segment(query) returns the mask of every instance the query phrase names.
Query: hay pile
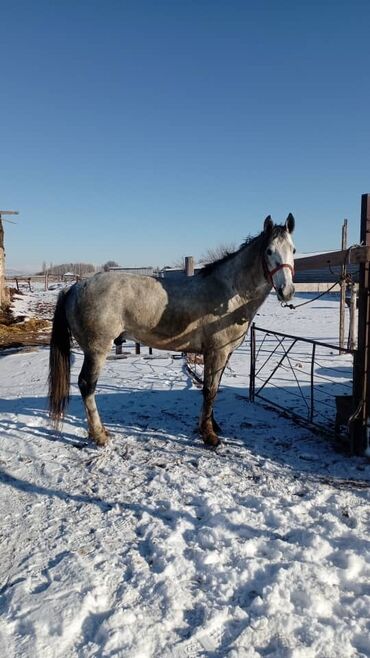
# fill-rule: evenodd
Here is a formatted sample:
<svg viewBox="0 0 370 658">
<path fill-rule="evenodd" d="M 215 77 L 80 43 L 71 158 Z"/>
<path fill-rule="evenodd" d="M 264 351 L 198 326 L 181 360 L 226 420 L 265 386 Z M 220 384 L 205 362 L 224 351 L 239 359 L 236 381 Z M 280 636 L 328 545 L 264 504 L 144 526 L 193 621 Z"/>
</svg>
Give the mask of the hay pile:
<svg viewBox="0 0 370 658">
<path fill-rule="evenodd" d="M 0 309 L 0 350 L 3 349 L 48 344 L 50 340 L 51 326 L 51 320 L 44 317 L 26 318 L 23 316 L 14 316 L 10 306 L 5 306 Z M 13 300 L 14 294 L 20 294 L 14 289 L 10 289 L 10 299 Z M 50 316 L 52 316 L 52 308 L 48 309 Z"/>
<path fill-rule="evenodd" d="M 15 318 L 9 323 L 0 323 L 0 349 L 48 344 L 50 340 L 51 324 L 51 320 L 33 318 L 31 319 Z"/>
</svg>

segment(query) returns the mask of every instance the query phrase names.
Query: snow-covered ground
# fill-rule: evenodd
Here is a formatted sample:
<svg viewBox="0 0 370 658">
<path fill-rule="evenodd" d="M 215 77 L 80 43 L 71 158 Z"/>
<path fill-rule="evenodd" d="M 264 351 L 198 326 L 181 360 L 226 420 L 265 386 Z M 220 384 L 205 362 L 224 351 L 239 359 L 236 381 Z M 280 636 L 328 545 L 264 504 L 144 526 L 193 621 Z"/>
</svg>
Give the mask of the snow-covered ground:
<svg viewBox="0 0 370 658">
<path fill-rule="evenodd" d="M 57 435 L 49 425 L 46 410 L 47 347 L 27 352 L 4 353 L 0 358 L 0 417 L 1 541 L 0 656 L 26 658 L 156 658 L 215 657 L 342 658 L 370 656 L 370 492 L 370 465 L 365 459 L 347 457 L 337 452 L 330 441 L 247 399 L 249 357 L 245 345 L 232 358 L 216 403 L 216 416 L 223 429 L 224 445 L 217 454 L 204 449 L 195 431 L 202 395 L 187 375 L 182 360 L 160 352 L 121 359 L 109 358 L 98 385 L 98 405 L 114 439 L 107 448 L 97 449 L 87 444 L 84 415 L 76 384 L 82 355 L 74 349 L 71 403 L 62 432 Z M 272 295 L 255 318 L 260 326 L 337 342 L 337 302 L 322 300 L 294 311 L 283 310 Z M 35 303 L 34 295 L 22 298 L 23 313 Z"/>
</svg>

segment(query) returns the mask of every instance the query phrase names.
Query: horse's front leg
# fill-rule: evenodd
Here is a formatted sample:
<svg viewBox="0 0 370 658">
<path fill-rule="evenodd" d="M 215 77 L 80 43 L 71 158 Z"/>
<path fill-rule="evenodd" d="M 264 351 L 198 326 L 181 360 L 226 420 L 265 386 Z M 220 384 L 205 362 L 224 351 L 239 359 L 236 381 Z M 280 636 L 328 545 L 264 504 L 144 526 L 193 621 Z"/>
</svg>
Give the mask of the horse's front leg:
<svg viewBox="0 0 370 658">
<path fill-rule="evenodd" d="M 100 418 L 95 399 L 95 391 L 98 377 L 105 360 L 106 354 L 104 353 L 89 352 L 85 354 L 83 365 L 78 380 L 78 384 L 85 407 L 87 419 L 89 436 L 96 444 L 101 446 L 106 444 L 109 439 L 109 435 L 102 423 Z"/>
<path fill-rule="evenodd" d="M 220 350 L 208 352 L 204 354 L 204 374 L 203 397 L 203 406 L 200 421 L 200 432 L 206 445 L 215 447 L 220 444 L 220 440 L 217 435 L 219 427 L 213 416 L 213 405 L 218 389 L 221 378 L 229 357 L 229 351 Z"/>
</svg>

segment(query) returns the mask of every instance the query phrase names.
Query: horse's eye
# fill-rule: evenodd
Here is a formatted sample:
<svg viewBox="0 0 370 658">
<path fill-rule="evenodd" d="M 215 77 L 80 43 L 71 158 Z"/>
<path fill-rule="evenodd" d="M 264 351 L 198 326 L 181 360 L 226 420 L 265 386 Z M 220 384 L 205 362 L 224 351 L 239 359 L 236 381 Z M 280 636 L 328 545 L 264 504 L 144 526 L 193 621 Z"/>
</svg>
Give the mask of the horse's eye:
<svg viewBox="0 0 370 658">
<path fill-rule="evenodd" d="M 293 254 L 297 253 L 296 252 L 296 248 L 293 248 Z"/>
<path fill-rule="evenodd" d="M 272 250 L 270 248 L 266 250 L 266 254 L 269 256 L 273 255 L 272 254 Z"/>
</svg>

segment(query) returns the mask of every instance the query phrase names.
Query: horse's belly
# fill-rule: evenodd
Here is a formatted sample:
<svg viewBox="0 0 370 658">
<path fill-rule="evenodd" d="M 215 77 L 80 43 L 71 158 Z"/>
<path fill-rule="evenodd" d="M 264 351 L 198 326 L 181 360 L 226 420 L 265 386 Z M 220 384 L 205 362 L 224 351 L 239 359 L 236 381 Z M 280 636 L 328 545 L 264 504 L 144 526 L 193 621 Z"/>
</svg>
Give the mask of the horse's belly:
<svg viewBox="0 0 370 658">
<path fill-rule="evenodd" d="M 156 327 L 127 326 L 127 323 L 124 330 L 126 336 L 138 342 L 157 349 L 166 350 L 200 352 L 202 351 L 202 332 L 199 327 L 194 327 L 190 325 L 185 329 L 170 334 L 162 329 L 160 332 Z"/>
<path fill-rule="evenodd" d="M 133 337 L 133 338 L 139 342 L 154 348 L 164 350 L 170 350 L 182 352 L 201 352 L 202 350 L 201 342 L 193 340 L 191 341 L 185 337 L 182 336 L 168 337 L 159 336 L 153 333 L 147 335 L 140 332 Z"/>
</svg>

